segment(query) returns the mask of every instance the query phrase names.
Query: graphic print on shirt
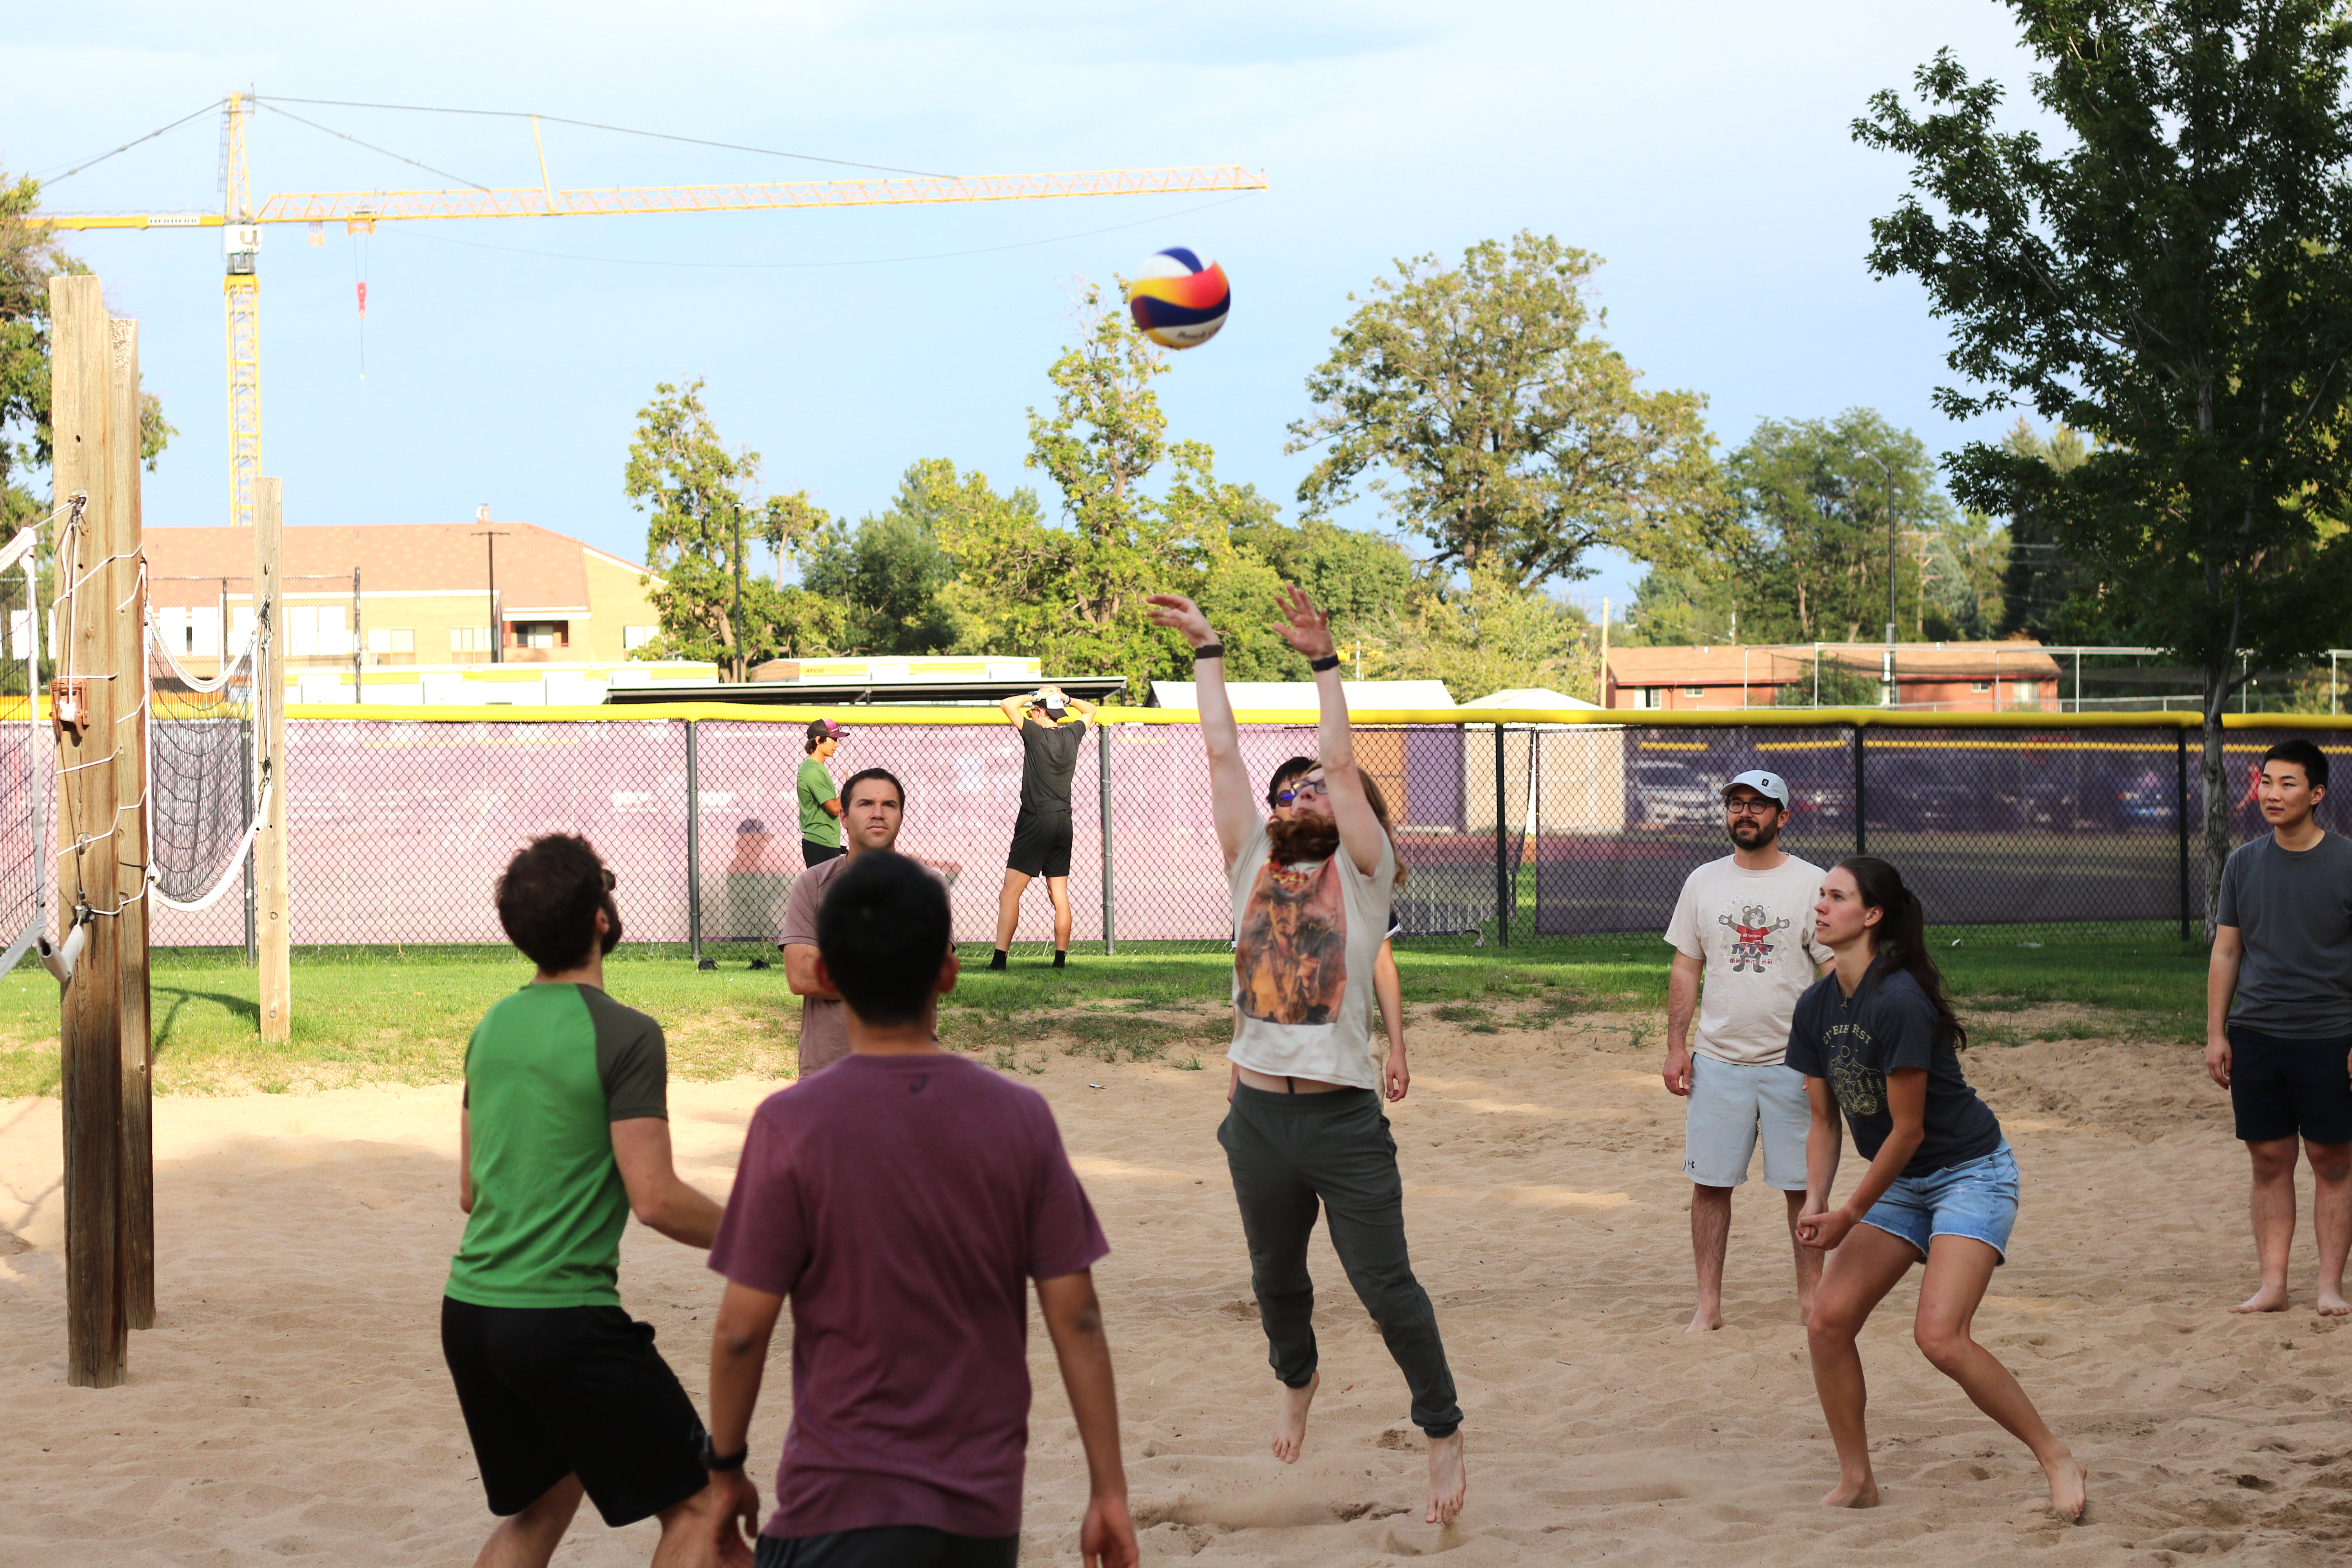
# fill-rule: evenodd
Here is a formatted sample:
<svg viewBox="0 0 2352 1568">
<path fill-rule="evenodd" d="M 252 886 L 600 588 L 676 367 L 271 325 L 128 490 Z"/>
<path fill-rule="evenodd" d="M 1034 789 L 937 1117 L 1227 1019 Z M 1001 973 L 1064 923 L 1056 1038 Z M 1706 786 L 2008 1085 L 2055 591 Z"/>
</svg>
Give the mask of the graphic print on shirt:
<svg viewBox="0 0 2352 1568">
<path fill-rule="evenodd" d="M 1338 1014 L 1346 993 L 1346 916 L 1336 863 L 1328 858 L 1310 869 L 1266 862 L 1259 869 L 1247 899 L 1235 951 L 1237 1005 L 1245 1016 L 1279 1024 L 1329 1024 Z"/>
<path fill-rule="evenodd" d="M 1730 929 L 1735 940 L 1729 952 L 1730 970 L 1735 973 L 1748 971 L 1759 973 L 1773 966 L 1780 945 L 1769 939 L 1793 923 L 1786 916 L 1776 920 L 1766 907 L 1753 903 L 1730 905 L 1717 918 L 1717 923 Z"/>
<path fill-rule="evenodd" d="M 1885 1108 L 1885 1076 L 1865 1064 L 1864 1054 L 1873 1042 L 1868 1035 L 1854 1025 L 1841 1023 L 1829 1026 L 1823 1032 L 1822 1044 L 1833 1094 L 1841 1109 L 1850 1116 L 1870 1117 L 1877 1114 Z"/>
</svg>

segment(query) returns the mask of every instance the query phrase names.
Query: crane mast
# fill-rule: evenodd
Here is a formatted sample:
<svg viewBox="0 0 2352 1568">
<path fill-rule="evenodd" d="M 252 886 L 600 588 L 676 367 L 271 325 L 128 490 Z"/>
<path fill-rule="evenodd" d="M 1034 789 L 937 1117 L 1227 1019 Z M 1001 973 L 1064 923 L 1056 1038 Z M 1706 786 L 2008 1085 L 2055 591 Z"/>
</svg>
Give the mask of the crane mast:
<svg viewBox="0 0 2352 1568">
<path fill-rule="evenodd" d="M 227 398 L 231 527 L 253 529 L 261 471 L 260 356 L 258 329 L 258 280 L 256 269 L 260 229 L 254 220 L 245 149 L 246 121 L 251 112 L 249 95 L 231 91 L 226 102 L 222 145 L 222 183 L 225 242 L 224 299 L 227 351 Z"/>
</svg>

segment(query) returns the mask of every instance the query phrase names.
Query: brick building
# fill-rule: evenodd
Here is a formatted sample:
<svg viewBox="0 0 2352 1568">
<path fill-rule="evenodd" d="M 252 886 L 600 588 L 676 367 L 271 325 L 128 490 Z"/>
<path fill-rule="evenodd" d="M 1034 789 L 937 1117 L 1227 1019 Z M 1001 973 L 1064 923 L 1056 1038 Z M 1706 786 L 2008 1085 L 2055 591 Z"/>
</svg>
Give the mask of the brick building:
<svg viewBox="0 0 2352 1568">
<path fill-rule="evenodd" d="M 1622 647 L 1610 650 L 1601 706 L 1616 709 L 1681 710 L 1811 704 L 1817 682 L 1823 684 L 1822 705 L 1835 705 L 1835 688 L 1874 687 L 1862 705 L 1884 705 L 1885 648 L 1877 647 L 1727 646 Z M 2060 668 L 2037 641 L 2019 641 L 1898 644 L 1894 650 L 1898 707 L 1942 711 L 2058 710 Z"/>
</svg>

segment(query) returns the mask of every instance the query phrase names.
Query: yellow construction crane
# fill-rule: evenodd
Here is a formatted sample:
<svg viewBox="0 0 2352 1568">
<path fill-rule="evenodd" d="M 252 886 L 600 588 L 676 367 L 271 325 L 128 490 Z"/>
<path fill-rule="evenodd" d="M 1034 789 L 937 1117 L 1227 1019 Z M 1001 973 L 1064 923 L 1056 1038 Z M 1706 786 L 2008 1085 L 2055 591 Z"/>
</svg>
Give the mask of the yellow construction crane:
<svg viewBox="0 0 2352 1568">
<path fill-rule="evenodd" d="M 226 231 L 224 289 L 226 329 L 232 527 L 252 528 L 261 467 L 260 367 L 257 259 L 262 226 L 342 221 L 348 232 L 371 232 L 377 222 L 457 218 L 586 216 L 1028 200 L 1108 195 L 1236 192 L 1266 188 L 1265 175 L 1236 165 L 965 177 L 918 175 L 837 182 L 557 189 L 550 183 L 536 116 L 531 119 L 543 183 L 537 188 L 289 193 L 253 201 L 246 154 L 246 122 L 257 107 L 254 94 L 232 92 L 226 100 L 223 144 L 224 202 L 221 214 L 35 214 L 26 221 L 36 226 L 80 229 L 220 227 Z"/>
</svg>

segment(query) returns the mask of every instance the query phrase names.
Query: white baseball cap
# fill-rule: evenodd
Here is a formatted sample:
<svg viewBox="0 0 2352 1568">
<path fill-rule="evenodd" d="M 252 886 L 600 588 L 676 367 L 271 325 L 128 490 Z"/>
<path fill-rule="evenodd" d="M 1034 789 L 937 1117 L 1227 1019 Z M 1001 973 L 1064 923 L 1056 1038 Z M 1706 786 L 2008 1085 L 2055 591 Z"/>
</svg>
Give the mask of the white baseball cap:
<svg viewBox="0 0 2352 1568">
<path fill-rule="evenodd" d="M 1763 770 L 1750 770 L 1738 773 L 1724 785 L 1721 793 L 1727 795 L 1733 787 L 1748 786 L 1761 795 L 1777 802 L 1783 810 L 1790 809 L 1791 796 L 1785 780 L 1777 773 Z"/>
</svg>

